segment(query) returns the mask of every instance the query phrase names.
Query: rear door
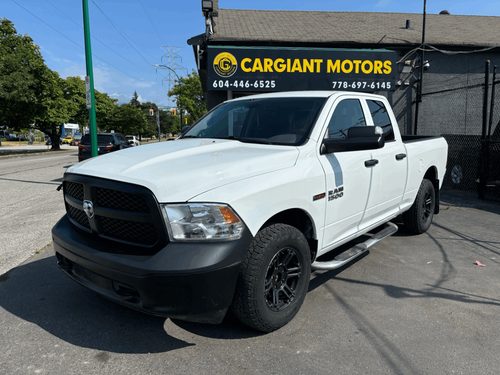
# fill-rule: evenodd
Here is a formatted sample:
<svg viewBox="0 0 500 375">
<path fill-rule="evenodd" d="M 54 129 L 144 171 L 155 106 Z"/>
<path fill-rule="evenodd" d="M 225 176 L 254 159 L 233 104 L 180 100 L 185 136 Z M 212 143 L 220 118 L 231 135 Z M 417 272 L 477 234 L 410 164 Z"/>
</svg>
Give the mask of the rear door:
<svg viewBox="0 0 500 375">
<path fill-rule="evenodd" d="M 366 211 L 360 224 L 360 230 L 369 226 L 377 223 L 395 214 L 399 211 L 399 206 L 402 200 L 406 185 L 408 168 L 406 150 L 399 133 L 394 131 L 395 120 L 391 119 L 388 104 L 381 100 L 371 99 L 367 96 L 366 101 L 369 113 L 367 117 L 368 124 L 381 127 L 384 131 L 385 141 L 384 147 L 378 150 L 378 163 L 375 170 L 376 174 L 372 184 Z"/>
</svg>

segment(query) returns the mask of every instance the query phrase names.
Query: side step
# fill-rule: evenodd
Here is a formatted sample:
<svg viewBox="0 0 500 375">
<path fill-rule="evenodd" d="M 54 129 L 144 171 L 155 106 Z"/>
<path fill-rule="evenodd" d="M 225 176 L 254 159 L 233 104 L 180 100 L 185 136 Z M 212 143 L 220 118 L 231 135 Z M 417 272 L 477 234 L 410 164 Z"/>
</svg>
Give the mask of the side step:
<svg viewBox="0 0 500 375">
<path fill-rule="evenodd" d="M 324 262 L 319 262 L 317 261 L 313 262 L 311 266 L 312 270 L 331 270 L 339 268 L 356 258 L 365 252 L 371 247 L 380 241 L 392 235 L 397 232 L 398 228 L 394 223 L 388 222 L 385 228 L 379 232 L 375 233 L 372 237 L 363 243 L 356 245 L 353 247 L 336 256 L 332 261 Z"/>
</svg>

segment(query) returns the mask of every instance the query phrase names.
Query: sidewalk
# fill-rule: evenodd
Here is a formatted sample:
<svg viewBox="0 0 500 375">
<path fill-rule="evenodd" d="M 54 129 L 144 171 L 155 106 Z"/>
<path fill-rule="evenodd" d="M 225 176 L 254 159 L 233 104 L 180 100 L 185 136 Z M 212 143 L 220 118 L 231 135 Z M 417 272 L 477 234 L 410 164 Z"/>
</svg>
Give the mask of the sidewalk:
<svg viewBox="0 0 500 375">
<path fill-rule="evenodd" d="M 51 145 L 39 144 L 35 144 L 33 145 L 7 146 L 0 146 L 0 155 L 8 154 L 13 153 L 27 152 L 31 153 L 36 152 L 46 152 L 51 149 Z M 60 146 L 61 150 L 67 150 L 78 151 L 78 146 L 70 146 L 65 144 Z"/>
</svg>

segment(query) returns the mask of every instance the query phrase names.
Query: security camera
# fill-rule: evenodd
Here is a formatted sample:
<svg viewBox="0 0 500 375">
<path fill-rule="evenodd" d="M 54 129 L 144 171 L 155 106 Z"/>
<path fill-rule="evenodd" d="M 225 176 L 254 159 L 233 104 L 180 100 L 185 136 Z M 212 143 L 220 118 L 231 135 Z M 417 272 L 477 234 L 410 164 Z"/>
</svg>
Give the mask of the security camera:
<svg viewBox="0 0 500 375">
<path fill-rule="evenodd" d="M 423 66 L 424 70 L 428 70 L 430 66 L 430 63 L 427 61 L 425 61 Z"/>
</svg>

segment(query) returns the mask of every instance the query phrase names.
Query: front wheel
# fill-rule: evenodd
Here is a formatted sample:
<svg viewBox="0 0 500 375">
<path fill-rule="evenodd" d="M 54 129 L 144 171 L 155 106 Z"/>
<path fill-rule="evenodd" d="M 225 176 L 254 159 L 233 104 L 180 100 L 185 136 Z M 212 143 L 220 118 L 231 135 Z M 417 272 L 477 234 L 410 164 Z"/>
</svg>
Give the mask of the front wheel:
<svg viewBox="0 0 500 375">
<path fill-rule="evenodd" d="M 431 181 L 424 179 L 421 184 L 415 200 L 411 208 L 403 214 L 403 221 L 406 227 L 412 232 L 416 234 L 420 234 L 426 232 L 429 228 L 433 219 L 436 203 L 434 186 Z"/>
<path fill-rule="evenodd" d="M 263 332 L 271 332 L 283 326 L 293 319 L 303 303 L 309 283 L 311 268 L 310 250 L 306 239 L 302 233 L 294 227 L 283 224 L 273 224 L 259 231 L 251 244 L 244 260 L 241 266 L 232 307 L 234 314 L 245 324 Z"/>
</svg>

